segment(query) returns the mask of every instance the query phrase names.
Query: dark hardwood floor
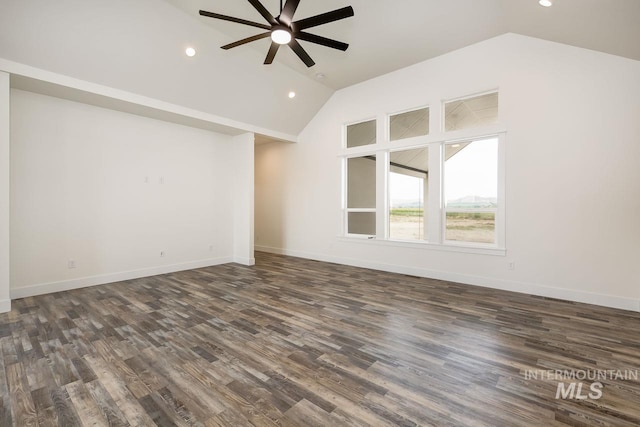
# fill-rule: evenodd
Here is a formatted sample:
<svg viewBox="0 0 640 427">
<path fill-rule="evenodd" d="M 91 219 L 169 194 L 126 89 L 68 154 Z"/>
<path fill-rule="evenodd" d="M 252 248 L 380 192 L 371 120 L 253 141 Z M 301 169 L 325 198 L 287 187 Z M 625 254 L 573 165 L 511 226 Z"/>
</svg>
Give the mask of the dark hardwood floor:
<svg viewBox="0 0 640 427">
<path fill-rule="evenodd" d="M 640 426 L 640 383 L 634 379 L 603 379 L 602 399 L 556 399 L 557 380 L 525 380 L 526 370 L 575 369 L 640 369 L 640 314 L 463 285 L 267 254 L 258 254 L 255 268 L 232 264 L 17 300 L 11 312 L 0 316 L 0 426 L 58 425 L 169 426 L 378 426 L 451 425 L 472 426 L 561 425 Z"/>
</svg>

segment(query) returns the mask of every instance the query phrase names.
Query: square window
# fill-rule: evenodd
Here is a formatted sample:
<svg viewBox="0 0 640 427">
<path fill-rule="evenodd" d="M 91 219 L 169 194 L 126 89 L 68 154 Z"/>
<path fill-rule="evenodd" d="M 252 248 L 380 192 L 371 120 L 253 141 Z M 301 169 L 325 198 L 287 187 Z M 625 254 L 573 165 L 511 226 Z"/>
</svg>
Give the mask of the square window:
<svg viewBox="0 0 640 427">
<path fill-rule="evenodd" d="M 346 144 L 347 148 L 351 148 L 361 146 L 375 144 L 377 139 L 376 120 L 367 121 L 346 126 Z"/>
<path fill-rule="evenodd" d="M 498 122 L 498 92 L 449 102 L 445 102 L 445 131 L 450 131 L 473 128 L 483 126 L 494 124 Z"/>
<path fill-rule="evenodd" d="M 409 138 L 428 135 L 429 133 L 429 108 L 424 108 L 390 116 L 389 120 L 390 132 L 390 140 L 393 141 Z"/>
<path fill-rule="evenodd" d="M 375 212 L 348 212 L 348 234 L 372 235 L 372 236 L 376 234 L 376 216 Z"/>
</svg>

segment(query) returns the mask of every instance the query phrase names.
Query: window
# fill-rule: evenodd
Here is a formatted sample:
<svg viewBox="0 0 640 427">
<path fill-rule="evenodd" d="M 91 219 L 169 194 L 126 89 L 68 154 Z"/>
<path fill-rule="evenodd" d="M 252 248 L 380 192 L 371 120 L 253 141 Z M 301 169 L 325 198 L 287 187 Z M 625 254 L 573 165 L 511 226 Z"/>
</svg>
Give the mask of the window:
<svg viewBox="0 0 640 427">
<path fill-rule="evenodd" d="M 429 108 L 424 108 L 390 116 L 389 122 L 390 134 L 390 140 L 393 141 L 420 136 L 424 136 L 429 134 Z"/>
<path fill-rule="evenodd" d="M 347 159 L 347 233 L 359 235 L 376 235 L 376 155 L 357 157 Z"/>
<path fill-rule="evenodd" d="M 450 143 L 445 144 L 444 181 L 444 192 L 446 219 L 445 232 L 445 240 L 479 243 L 495 243 L 495 224 L 498 201 L 498 139 L 494 137 L 489 139 Z"/>
<path fill-rule="evenodd" d="M 445 104 L 445 131 L 449 131 L 466 129 L 494 124 L 498 121 L 498 93 L 492 93 L 464 99 L 447 102 Z"/>
<path fill-rule="evenodd" d="M 406 240 L 426 240 L 425 202 L 427 198 L 428 180 L 428 147 L 423 148 L 390 152 L 389 173 L 389 239 Z"/>
<path fill-rule="evenodd" d="M 504 130 L 499 129 L 498 93 L 488 93 L 482 95 L 442 102 L 436 111 L 433 106 L 420 108 L 379 117 L 378 119 L 346 126 L 344 135 L 346 139 L 342 155 L 345 170 L 344 191 L 344 228 L 346 236 L 358 236 L 394 241 L 396 245 L 418 244 L 447 246 L 447 250 L 504 254 L 504 183 L 502 178 L 504 171 Z M 387 127 L 387 135 L 376 135 L 376 130 L 383 119 Z M 441 119 L 443 127 L 428 122 Z M 352 147 L 361 147 L 353 152 Z"/>
<path fill-rule="evenodd" d="M 365 122 L 349 125 L 346 130 L 346 147 L 350 148 L 367 145 L 374 144 L 376 143 L 377 134 L 376 127 L 376 120 L 371 120 Z"/>
</svg>

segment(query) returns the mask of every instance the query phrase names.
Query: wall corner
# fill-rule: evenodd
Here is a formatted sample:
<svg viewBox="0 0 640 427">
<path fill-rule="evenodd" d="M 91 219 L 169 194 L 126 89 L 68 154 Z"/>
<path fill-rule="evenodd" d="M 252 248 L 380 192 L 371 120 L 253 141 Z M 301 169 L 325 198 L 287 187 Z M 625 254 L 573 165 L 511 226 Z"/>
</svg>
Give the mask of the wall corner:
<svg viewBox="0 0 640 427">
<path fill-rule="evenodd" d="M 9 311 L 10 309 L 10 234 L 10 224 L 9 220 L 10 216 L 10 74 L 0 71 L 0 312 Z"/>
<path fill-rule="evenodd" d="M 254 162 L 255 133 L 246 133 L 232 138 L 233 165 L 234 169 L 233 175 L 234 211 L 233 241 L 234 245 L 233 258 L 235 262 L 250 266 L 255 264 L 254 251 Z"/>
</svg>

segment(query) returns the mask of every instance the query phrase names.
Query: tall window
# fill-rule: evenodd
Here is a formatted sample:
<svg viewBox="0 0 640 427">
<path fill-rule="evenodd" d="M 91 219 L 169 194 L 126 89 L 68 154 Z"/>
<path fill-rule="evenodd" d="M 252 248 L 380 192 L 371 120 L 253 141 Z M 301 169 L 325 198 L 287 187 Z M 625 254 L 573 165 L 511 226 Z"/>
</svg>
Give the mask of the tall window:
<svg viewBox="0 0 640 427">
<path fill-rule="evenodd" d="M 423 148 L 390 152 L 389 175 L 389 238 L 399 240 L 422 240 L 426 238 L 425 202 L 427 198 L 428 180 L 428 147 Z"/>
<path fill-rule="evenodd" d="M 495 224 L 498 201 L 498 139 L 494 137 L 488 139 L 449 143 L 445 144 L 444 183 L 444 194 L 446 218 L 445 235 L 445 240 L 481 243 L 495 243 Z"/>
<path fill-rule="evenodd" d="M 356 157 L 347 159 L 347 234 L 370 235 L 372 236 L 376 234 L 376 155 L 370 156 Z"/>
</svg>

